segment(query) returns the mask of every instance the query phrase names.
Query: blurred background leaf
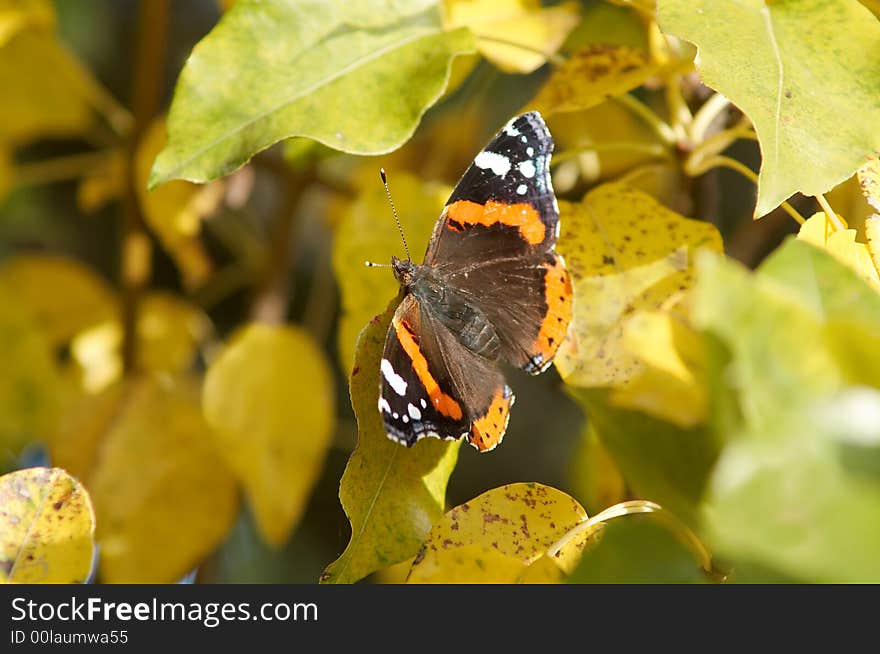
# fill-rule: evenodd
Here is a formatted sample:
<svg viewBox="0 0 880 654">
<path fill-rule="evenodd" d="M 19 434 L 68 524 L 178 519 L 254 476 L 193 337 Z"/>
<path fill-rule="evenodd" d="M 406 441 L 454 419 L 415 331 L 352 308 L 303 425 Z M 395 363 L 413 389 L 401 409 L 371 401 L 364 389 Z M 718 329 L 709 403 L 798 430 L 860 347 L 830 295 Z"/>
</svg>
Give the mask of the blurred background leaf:
<svg viewBox="0 0 880 654">
<path fill-rule="evenodd" d="M 307 499 L 320 473 L 333 430 L 334 398 L 329 370 L 323 356 L 309 336 L 298 329 L 255 324 L 248 326 L 231 338 L 225 349 L 211 365 L 206 375 L 203 396 L 205 416 L 213 428 L 218 452 L 243 485 L 263 538 L 271 545 L 281 546 L 301 517 Z"/>
</svg>

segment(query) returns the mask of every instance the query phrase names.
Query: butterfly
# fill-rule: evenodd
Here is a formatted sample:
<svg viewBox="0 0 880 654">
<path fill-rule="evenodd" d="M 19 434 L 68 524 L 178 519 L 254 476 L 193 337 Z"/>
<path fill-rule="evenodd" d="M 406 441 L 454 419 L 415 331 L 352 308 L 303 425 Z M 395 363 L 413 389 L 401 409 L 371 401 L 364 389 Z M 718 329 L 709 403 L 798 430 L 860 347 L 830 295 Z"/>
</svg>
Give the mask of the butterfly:
<svg viewBox="0 0 880 654">
<path fill-rule="evenodd" d="M 562 257 L 554 249 L 559 233 L 559 211 L 549 171 L 553 140 L 539 112 L 528 112 L 511 119 L 477 155 L 456 186 L 435 225 L 422 265 L 392 256 L 391 268 L 402 289 L 402 297 L 388 329 L 380 369 L 380 392 L 378 405 L 388 437 L 409 447 L 425 436 L 451 440 L 466 439 L 480 451 L 489 451 L 501 443 L 515 398 L 500 367 L 502 362 L 535 375 L 547 369 L 565 337 L 572 314 L 572 285 Z"/>
</svg>

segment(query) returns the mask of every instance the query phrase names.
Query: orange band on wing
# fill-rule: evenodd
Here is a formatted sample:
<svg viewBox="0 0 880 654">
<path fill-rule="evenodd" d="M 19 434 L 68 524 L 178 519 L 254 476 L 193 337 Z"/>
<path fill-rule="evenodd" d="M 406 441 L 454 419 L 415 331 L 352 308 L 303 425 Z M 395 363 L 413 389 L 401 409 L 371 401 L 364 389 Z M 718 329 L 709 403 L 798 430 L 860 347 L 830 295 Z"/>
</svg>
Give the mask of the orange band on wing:
<svg viewBox="0 0 880 654">
<path fill-rule="evenodd" d="M 414 339 L 405 322 L 395 322 L 394 325 L 398 340 L 411 360 L 414 371 L 425 388 L 434 406 L 441 414 L 456 420 L 462 419 L 462 410 L 460 405 L 450 396 L 442 392 L 439 385 L 430 372 L 427 361 L 422 353 L 418 343 Z"/>
<path fill-rule="evenodd" d="M 496 392 L 486 413 L 473 421 L 472 426 L 470 441 L 476 448 L 482 452 L 490 450 L 497 446 L 503 438 L 509 420 L 509 411 L 513 397 L 506 387 Z"/>
<path fill-rule="evenodd" d="M 573 294 L 571 281 L 562 259 L 559 255 L 554 253 L 552 262 L 546 262 L 542 265 L 546 268 L 545 279 L 545 295 L 548 311 L 541 325 L 539 333 L 533 345 L 535 354 L 541 354 L 543 361 L 548 361 L 553 358 L 557 350 L 566 336 L 572 313 L 572 304 Z"/>
<path fill-rule="evenodd" d="M 458 223 L 490 226 L 499 223 L 518 228 L 523 238 L 531 245 L 537 245 L 544 241 L 546 229 L 537 210 L 530 203 L 506 204 L 489 200 L 485 205 L 465 200 L 458 200 L 448 206 L 447 214 L 448 218 Z M 451 224 L 449 228 L 456 229 Z"/>
</svg>

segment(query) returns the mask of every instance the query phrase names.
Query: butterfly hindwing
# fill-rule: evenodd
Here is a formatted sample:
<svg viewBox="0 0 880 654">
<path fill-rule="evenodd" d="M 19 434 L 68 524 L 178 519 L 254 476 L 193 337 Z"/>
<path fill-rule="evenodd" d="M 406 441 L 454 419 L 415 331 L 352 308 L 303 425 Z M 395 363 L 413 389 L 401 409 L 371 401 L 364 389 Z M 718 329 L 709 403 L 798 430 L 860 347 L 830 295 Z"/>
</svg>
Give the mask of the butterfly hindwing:
<svg viewBox="0 0 880 654">
<path fill-rule="evenodd" d="M 380 389 L 379 408 L 389 437 L 409 446 L 427 435 L 449 440 L 467 438 L 480 450 L 490 449 L 500 442 L 507 424 L 508 414 L 513 397 L 501 374 L 494 365 L 465 348 L 447 327 L 412 295 L 404 297 L 390 324 L 381 366 L 382 379 Z"/>
</svg>

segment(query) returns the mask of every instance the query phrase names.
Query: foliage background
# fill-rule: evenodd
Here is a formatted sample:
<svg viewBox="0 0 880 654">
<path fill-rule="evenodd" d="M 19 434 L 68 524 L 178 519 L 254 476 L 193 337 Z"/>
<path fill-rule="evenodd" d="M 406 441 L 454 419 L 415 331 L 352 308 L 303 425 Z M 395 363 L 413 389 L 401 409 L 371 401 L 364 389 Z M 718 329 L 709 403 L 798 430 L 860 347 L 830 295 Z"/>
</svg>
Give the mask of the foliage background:
<svg viewBox="0 0 880 654">
<path fill-rule="evenodd" d="M 376 171 L 385 166 L 413 253 L 422 252 L 436 215 L 453 183 L 496 128 L 523 107 L 540 106 L 558 143 L 554 179 L 569 225 L 581 224 L 585 192 L 611 217 L 630 192 L 604 182 L 623 181 L 649 195 L 632 200 L 664 225 L 686 215 L 716 226 L 728 257 L 754 269 L 800 226 L 779 204 L 794 188 L 763 199 L 766 216 L 754 221 L 755 184 L 733 166 L 689 159 L 685 141 L 663 151 L 638 110 L 613 98 L 628 94 L 661 115 L 676 108 L 664 89 L 677 84 L 694 110 L 713 95 L 692 67 L 693 50 L 681 41 L 659 61 L 652 3 L 598 1 L 552 3 L 554 29 L 531 51 L 511 50 L 501 36 L 530 34 L 505 24 L 498 5 L 541 10 L 538 3 L 496 3 L 484 25 L 455 17 L 484 37 L 453 61 L 451 82 L 438 103 L 428 110 L 412 138 L 359 149 L 390 154 L 356 157 L 295 137 L 256 155 L 249 165 L 204 187 L 173 180 L 150 195 L 145 190 L 155 156 L 163 148 L 165 115 L 190 52 L 216 25 L 227 2 L 56 1 L 45 5 L 8 2 L 0 8 L 31 17 L 21 32 L 46 41 L 0 53 L 4 97 L 0 110 L 0 260 L 0 349 L 7 373 L 0 397 L 0 473 L 40 465 L 60 465 L 82 480 L 94 503 L 102 561 L 97 581 L 314 582 L 347 546 L 351 531 L 338 488 L 359 433 L 348 390 L 357 334 L 395 293 L 388 271 L 363 271 L 362 260 L 384 261 L 401 250 Z M 520 482 L 541 482 L 573 496 L 591 515 L 627 499 L 657 500 L 708 542 L 717 536 L 728 546 L 743 580 L 855 580 L 878 577 L 876 555 L 843 567 L 809 558 L 799 567 L 795 538 L 770 520 L 743 544 L 698 511 L 690 496 L 702 492 L 699 477 L 724 447 L 717 434 L 811 431 L 795 411 L 782 411 L 780 421 L 724 427 L 725 377 L 711 373 L 729 355 L 752 361 L 804 353 L 755 346 L 778 325 L 809 332 L 798 308 L 776 308 L 773 271 L 755 278 L 706 255 L 696 326 L 710 334 L 703 391 L 686 384 L 659 402 L 684 409 L 672 418 L 616 406 L 607 399 L 613 385 L 586 383 L 580 374 L 598 374 L 592 359 L 559 361 L 560 371 L 583 382 L 566 388 L 555 367 L 539 377 L 510 373 L 517 400 L 503 445 L 488 456 L 462 447 L 448 483 L 445 507 L 465 504 L 489 490 Z M 589 551 L 573 581 L 707 581 L 668 530 L 635 519 L 604 530 L 603 547 Z M 168 120 L 174 144 L 158 157 L 152 180 L 187 131 L 209 130 L 255 99 L 236 80 L 195 81 L 193 89 L 228 94 L 212 118 L 183 108 Z M 852 517 L 825 528 L 843 534 L 878 517 L 876 468 L 864 489 L 828 485 L 825 500 L 853 507 Z M 851 169 L 825 197 L 865 242 L 864 221 L 872 213 Z M 876 351 L 876 313 L 860 322 L 845 309 L 823 316 L 867 353 Z M 752 388 L 786 396 L 814 378 L 838 374 L 837 359 L 767 388 L 756 363 Z M 247 68 L 251 45 L 218 37 L 215 49 L 200 52 L 216 65 Z M 755 135 L 729 140 L 716 153 L 757 171 L 763 161 Z M 877 369 L 867 364 L 833 389 L 878 386 Z M 434 569 L 460 571 L 462 560 L 439 560 L 413 567 L 414 580 L 430 580 Z M 713 40 L 670 9 L 664 19 L 681 37 Z M 763 294 L 770 327 L 759 334 L 748 298 Z M 409 90 L 382 85 L 362 92 L 392 94 L 386 107 L 407 106 Z M 806 218 L 821 209 L 815 198 L 795 194 L 789 207 Z M 714 233 L 688 227 L 687 243 L 722 248 Z M 715 130 L 749 124 L 737 108 L 724 108 Z M 876 64 L 858 71 L 876 102 L 880 94 Z M 844 102 L 836 111 L 870 123 L 873 112 Z M 679 468 L 681 489 L 651 475 L 659 451 L 661 477 Z M 613 45 L 606 60 L 573 56 L 598 44 Z M 752 524 L 735 497 L 717 511 Z M 508 565 L 494 553 L 472 549 L 465 559 L 487 558 L 494 570 Z M 408 567 L 379 570 L 370 580 L 400 581 Z M 838 280 L 841 272 L 819 259 L 820 278 Z M 828 131 L 828 117 L 807 116 L 807 127 Z M 645 450 L 631 450 L 633 433 L 653 439 Z M 561 244 L 570 266 L 591 263 Z M 387 123 L 407 118 L 378 114 L 375 139 Z M 565 84 L 591 77 L 596 86 L 572 91 Z M 580 106 L 553 115 L 573 92 Z M 704 56 L 706 80 L 723 66 Z M 835 416 L 840 406 L 818 402 L 820 415 Z M 273 142 L 255 133 L 249 154 Z M 785 57 L 828 57 L 826 52 L 785 52 Z M 809 241 L 824 247 L 828 238 L 820 226 Z M 539 55 L 542 50 L 571 57 L 567 64 Z M 762 92 L 749 87 L 739 104 L 745 106 Z M 658 324 L 648 317 L 642 327 L 651 339 Z M 532 490 L 514 485 L 507 492 L 519 498 Z M 763 446 L 745 436 L 739 450 Z M 59 43 L 59 61 L 42 61 Z M 647 249 L 667 246 L 652 234 Z M 214 179 L 217 172 L 181 175 Z"/>
</svg>

